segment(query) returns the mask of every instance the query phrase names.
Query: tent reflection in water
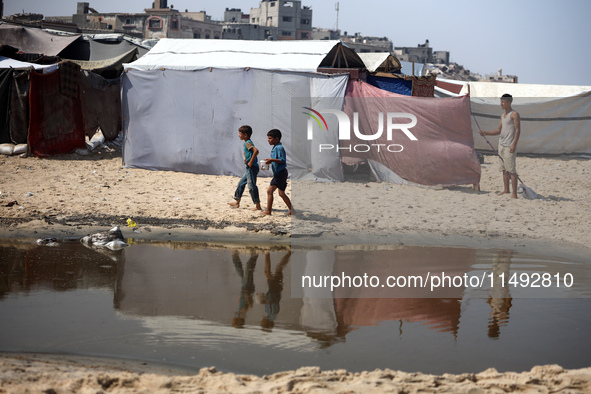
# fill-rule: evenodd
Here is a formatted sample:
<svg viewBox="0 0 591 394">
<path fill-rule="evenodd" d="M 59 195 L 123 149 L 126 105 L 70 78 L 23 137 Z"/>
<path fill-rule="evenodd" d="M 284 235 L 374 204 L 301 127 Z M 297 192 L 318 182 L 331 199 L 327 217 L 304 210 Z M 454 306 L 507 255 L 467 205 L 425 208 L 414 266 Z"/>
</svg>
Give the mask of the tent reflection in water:
<svg viewBox="0 0 591 394">
<path fill-rule="evenodd" d="M 261 338 L 260 341 L 288 341 L 280 346 L 308 347 L 316 339 L 325 346 L 343 340 L 348 333 L 362 326 L 374 326 L 386 321 L 401 321 L 424 324 L 431 329 L 454 336 L 459 328 L 464 287 L 449 290 L 443 298 L 434 298 L 424 289 L 405 289 L 393 299 L 391 289 L 357 287 L 348 289 L 302 288 L 301 275 L 339 275 L 344 272 L 353 277 L 363 271 L 384 280 L 395 271 L 400 275 L 422 275 L 441 262 L 450 276 L 464 274 L 476 261 L 476 251 L 467 249 L 423 248 L 402 248 L 377 251 L 357 250 L 292 250 L 289 262 L 283 266 L 288 250 L 270 251 L 271 271 L 282 268 L 283 282 L 280 307 L 274 319 L 273 336 Z M 242 249 L 238 252 L 229 249 L 187 248 L 174 249 L 169 246 L 152 244 L 125 250 L 125 260 L 121 262 L 114 300 L 117 310 L 122 314 L 141 318 L 156 330 L 183 330 L 189 338 L 211 329 L 211 325 L 231 336 L 253 336 L 253 332 L 237 330 L 232 325 L 233 319 L 241 306 L 241 295 L 245 288 L 243 277 L 237 271 L 235 265 L 237 259 L 252 271 L 248 287 L 254 294 L 263 293 L 270 288 L 265 272 L 266 257 L 262 251 L 254 259 L 252 250 Z M 267 313 L 265 304 L 257 301 L 241 316 L 244 320 L 240 327 L 265 330 L 262 323 Z M 158 319 L 167 316 L 184 318 L 177 328 L 168 318 L 161 326 Z M 308 339 L 293 335 L 294 332 L 305 332 Z M 359 264 L 360 255 L 364 262 Z M 170 262 L 163 266 L 162 261 Z"/>
</svg>

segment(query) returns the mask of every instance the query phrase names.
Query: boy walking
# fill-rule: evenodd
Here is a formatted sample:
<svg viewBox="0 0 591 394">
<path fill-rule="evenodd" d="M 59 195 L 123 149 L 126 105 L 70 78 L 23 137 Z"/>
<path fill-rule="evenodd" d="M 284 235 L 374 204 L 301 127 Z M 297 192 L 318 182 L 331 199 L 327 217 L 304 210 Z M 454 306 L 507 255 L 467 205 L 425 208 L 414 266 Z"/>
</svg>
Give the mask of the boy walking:
<svg viewBox="0 0 591 394">
<path fill-rule="evenodd" d="M 511 193 L 511 198 L 517 198 L 517 179 L 516 163 L 517 145 L 520 135 L 520 116 L 518 112 L 513 110 L 512 105 L 513 97 L 509 94 L 503 94 L 500 101 L 500 105 L 504 112 L 501 117 L 497 130 L 487 132 L 481 130 L 480 135 L 500 135 L 498 153 L 500 157 L 499 162 L 499 169 L 503 174 L 504 191 L 498 194 L 501 195 Z M 509 179 L 511 182 L 512 190 L 510 191 Z"/>
<path fill-rule="evenodd" d="M 260 170 L 258 162 L 256 158 L 259 152 L 250 139 L 252 134 L 252 127 L 245 125 L 239 128 L 238 133 L 240 140 L 244 141 L 243 150 L 243 156 L 246 167 L 245 173 L 238 183 L 234 196 L 234 202 L 228 203 L 231 207 L 238 208 L 246 186 L 248 185 L 250 195 L 255 206 L 252 210 L 262 210 L 260 203 L 258 188 L 256 184 L 257 176 Z"/>
<path fill-rule="evenodd" d="M 285 193 L 287 185 L 288 172 L 286 162 L 286 153 L 280 141 L 282 136 L 280 131 L 277 129 L 272 129 L 267 134 L 269 144 L 273 146 L 271 153 L 271 158 L 266 159 L 266 164 L 272 164 L 273 177 L 267 192 L 267 209 L 261 214 L 272 215 L 273 195 L 275 190 L 279 189 L 278 193 L 288 207 L 288 215 L 292 215 L 294 213 L 290 199 Z"/>
</svg>

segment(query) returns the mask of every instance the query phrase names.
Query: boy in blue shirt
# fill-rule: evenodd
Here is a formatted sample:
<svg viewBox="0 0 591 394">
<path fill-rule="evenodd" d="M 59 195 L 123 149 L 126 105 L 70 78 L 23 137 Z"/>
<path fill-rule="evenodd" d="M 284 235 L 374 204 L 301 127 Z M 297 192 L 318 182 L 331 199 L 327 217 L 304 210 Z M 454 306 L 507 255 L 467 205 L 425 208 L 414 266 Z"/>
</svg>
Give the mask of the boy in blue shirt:
<svg viewBox="0 0 591 394">
<path fill-rule="evenodd" d="M 247 184 L 248 186 L 250 195 L 256 207 L 251 210 L 262 210 L 260 203 L 258 188 L 256 184 L 257 176 L 260 170 L 258 162 L 256 158 L 259 152 L 250 139 L 252 134 L 252 128 L 247 125 L 239 127 L 239 136 L 240 140 L 244 141 L 243 152 L 243 156 L 246 167 L 245 173 L 238 183 L 234 197 L 234 202 L 227 204 L 237 209 L 240 205 L 240 201 Z"/>
<path fill-rule="evenodd" d="M 277 129 L 272 129 L 267 134 L 269 144 L 273 146 L 271 153 L 271 158 L 266 159 L 266 164 L 272 164 L 273 178 L 267 191 L 267 209 L 261 214 L 272 215 L 273 195 L 275 190 L 279 189 L 278 193 L 288 207 L 288 215 L 295 214 L 289 197 L 285 193 L 287 185 L 288 173 L 286 162 L 286 153 L 280 141 L 281 139 L 281 132 Z"/>
</svg>

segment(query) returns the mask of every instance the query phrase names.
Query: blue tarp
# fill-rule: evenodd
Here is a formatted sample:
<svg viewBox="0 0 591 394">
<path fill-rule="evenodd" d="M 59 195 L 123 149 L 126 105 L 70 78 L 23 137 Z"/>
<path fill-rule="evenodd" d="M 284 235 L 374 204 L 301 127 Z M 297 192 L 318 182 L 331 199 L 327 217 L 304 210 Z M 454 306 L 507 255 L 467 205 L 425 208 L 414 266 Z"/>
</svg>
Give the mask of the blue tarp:
<svg viewBox="0 0 591 394">
<path fill-rule="evenodd" d="M 412 81 L 400 78 L 378 77 L 369 75 L 367 79 L 368 83 L 383 90 L 403 95 L 412 96 Z"/>
</svg>

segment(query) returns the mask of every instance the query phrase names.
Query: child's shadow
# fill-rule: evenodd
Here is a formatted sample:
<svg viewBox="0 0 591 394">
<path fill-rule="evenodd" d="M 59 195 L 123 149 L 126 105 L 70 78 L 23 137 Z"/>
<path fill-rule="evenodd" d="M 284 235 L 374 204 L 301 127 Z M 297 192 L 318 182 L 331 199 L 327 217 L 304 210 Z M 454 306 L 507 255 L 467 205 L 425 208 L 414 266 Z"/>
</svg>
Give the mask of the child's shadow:
<svg viewBox="0 0 591 394">
<path fill-rule="evenodd" d="M 327 224 L 338 223 L 342 222 L 342 219 L 334 217 L 330 217 L 322 215 L 315 213 L 310 213 L 310 211 L 300 209 L 296 211 L 295 218 L 299 220 L 306 221 L 310 221 L 319 222 Z"/>
</svg>

